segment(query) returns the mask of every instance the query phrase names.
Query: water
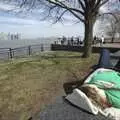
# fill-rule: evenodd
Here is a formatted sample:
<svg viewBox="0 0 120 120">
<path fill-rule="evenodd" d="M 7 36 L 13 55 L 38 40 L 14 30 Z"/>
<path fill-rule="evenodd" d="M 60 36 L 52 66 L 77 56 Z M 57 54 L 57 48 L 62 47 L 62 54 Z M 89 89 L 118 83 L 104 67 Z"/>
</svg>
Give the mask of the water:
<svg viewBox="0 0 120 120">
<path fill-rule="evenodd" d="M 34 45 L 45 44 L 49 45 L 53 43 L 55 43 L 53 42 L 57 39 L 55 38 L 42 38 L 40 39 L 29 39 L 15 40 L 0 40 L 0 48 L 16 48 L 25 46 Z"/>
<path fill-rule="evenodd" d="M 43 50 L 46 51 L 50 51 L 51 49 L 50 45 L 56 40 L 55 38 L 51 38 L 45 39 L 46 38 L 43 38 L 39 39 L 32 39 L 26 40 L 28 39 L 18 40 L 0 40 L 0 59 L 9 59 L 10 57 L 10 49 L 8 48 L 12 48 L 11 54 L 12 52 L 12 57 L 16 57 L 19 56 L 17 57 L 29 55 L 29 48 L 28 46 L 32 46 L 30 48 L 30 52 L 31 52 L 30 54 L 33 54 L 35 52 L 40 52 L 42 48 L 41 49 L 41 44 L 43 44 Z M 18 49 L 15 49 L 16 48 Z"/>
</svg>

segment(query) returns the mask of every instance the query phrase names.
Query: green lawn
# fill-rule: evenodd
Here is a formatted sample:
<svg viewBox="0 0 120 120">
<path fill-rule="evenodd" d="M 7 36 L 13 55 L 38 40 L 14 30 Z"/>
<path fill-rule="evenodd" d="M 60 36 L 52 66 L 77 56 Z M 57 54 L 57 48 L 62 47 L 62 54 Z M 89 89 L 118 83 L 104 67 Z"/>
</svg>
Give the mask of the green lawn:
<svg viewBox="0 0 120 120">
<path fill-rule="evenodd" d="M 0 120 L 27 120 L 30 116 L 35 114 L 36 112 L 41 110 L 47 105 L 53 102 L 57 96 L 63 95 L 64 91 L 63 90 L 63 85 L 65 82 L 69 82 L 77 80 L 81 80 L 84 76 L 88 74 L 92 65 L 96 64 L 98 57 L 99 56 L 95 54 L 91 56 L 92 57 L 88 59 L 84 59 L 80 57 L 81 54 L 77 52 L 47 52 L 49 53 L 44 53 L 39 55 L 35 55 L 28 58 L 25 58 L 15 59 L 11 61 L 1 61 L 0 64 Z"/>
</svg>

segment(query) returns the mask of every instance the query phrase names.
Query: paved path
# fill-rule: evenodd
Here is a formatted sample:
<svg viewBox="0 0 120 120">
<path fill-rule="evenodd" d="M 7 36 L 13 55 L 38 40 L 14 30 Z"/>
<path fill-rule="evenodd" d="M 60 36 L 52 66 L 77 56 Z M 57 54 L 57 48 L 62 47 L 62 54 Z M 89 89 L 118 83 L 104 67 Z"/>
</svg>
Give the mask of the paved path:
<svg viewBox="0 0 120 120">
<path fill-rule="evenodd" d="M 70 104 L 61 97 L 59 98 L 55 101 L 57 102 L 49 106 L 44 110 L 42 110 L 44 111 L 37 114 L 39 115 L 35 116 L 36 117 L 32 120 L 106 120 L 108 119 L 100 115 L 95 116 L 91 114 L 86 112 L 87 111 L 84 111 L 81 109 L 75 107 Z"/>
<path fill-rule="evenodd" d="M 104 44 L 101 46 L 100 46 L 99 42 L 98 44 L 92 46 L 99 47 L 109 47 L 116 48 L 120 48 L 120 43 L 108 43 Z"/>
</svg>

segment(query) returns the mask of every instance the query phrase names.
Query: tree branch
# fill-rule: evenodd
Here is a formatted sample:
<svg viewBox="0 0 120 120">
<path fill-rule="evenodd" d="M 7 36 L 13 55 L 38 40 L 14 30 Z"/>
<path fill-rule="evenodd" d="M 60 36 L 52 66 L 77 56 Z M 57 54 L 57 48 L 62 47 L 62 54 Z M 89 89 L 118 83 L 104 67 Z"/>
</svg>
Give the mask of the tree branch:
<svg viewBox="0 0 120 120">
<path fill-rule="evenodd" d="M 84 15 L 84 13 L 82 11 L 67 6 L 66 5 L 59 1 L 54 2 L 55 1 L 47 0 L 48 2 L 69 11 L 69 12 L 72 13 L 76 18 L 78 18 L 81 22 L 84 22 L 84 19 L 81 18 L 79 15 L 77 15 L 75 12 L 77 12 L 80 13 L 81 15 Z M 82 13 L 82 14 L 81 13 Z"/>
<path fill-rule="evenodd" d="M 81 0 L 78 0 L 79 3 L 84 11 L 85 11 L 85 6 L 82 2 Z"/>
<path fill-rule="evenodd" d="M 69 10 L 64 10 L 66 11 L 63 11 L 59 17 L 57 17 L 56 21 L 52 24 L 54 24 L 61 20 L 62 16 Z"/>
<path fill-rule="evenodd" d="M 111 15 L 114 19 L 115 17 L 116 22 L 115 20 L 116 23 L 120 21 L 119 20 L 115 14 L 110 12 L 106 12 L 108 13 L 104 13 L 101 15 L 99 13 L 99 16 L 105 15 Z"/>
<path fill-rule="evenodd" d="M 95 13 L 92 15 L 96 15 L 97 13 L 94 12 L 96 12 L 98 12 L 99 8 L 108 2 L 110 0 L 106 0 L 101 3 L 101 0 L 98 0 L 94 6 L 92 10 L 92 12 L 93 12 Z"/>
<path fill-rule="evenodd" d="M 107 3 L 109 0 L 106 0 L 102 2 L 99 6 L 100 7 Z"/>
</svg>

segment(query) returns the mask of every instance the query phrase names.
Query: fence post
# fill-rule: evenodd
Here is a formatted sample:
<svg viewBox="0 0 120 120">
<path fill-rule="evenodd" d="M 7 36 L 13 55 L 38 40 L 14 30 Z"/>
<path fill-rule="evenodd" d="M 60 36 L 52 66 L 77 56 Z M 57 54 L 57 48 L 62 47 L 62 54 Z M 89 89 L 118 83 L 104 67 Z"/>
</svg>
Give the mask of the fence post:
<svg viewBox="0 0 120 120">
<path fill-rule="evenodd" d="M 41 52 L 44 51 L 44 47 L 42 43 L 41 46 Z"/>
<path fill-rule="evenodd" d="M 9 48 L 10 58 L 12 59 L 13 58 L 12 54 L 12 50 L 13 49 Z"/>
<path fill-rule="evenodd" d="M 28 54 L 30 57 L 31 53 L 31 46 L 28 46 Z"/>
<path fill-rule="evenodd" d="M 13 55 L 12 53 L 13 56 L 14 57 L 14 49 L 13 52 L 12 51 Z"/>
</svg>

